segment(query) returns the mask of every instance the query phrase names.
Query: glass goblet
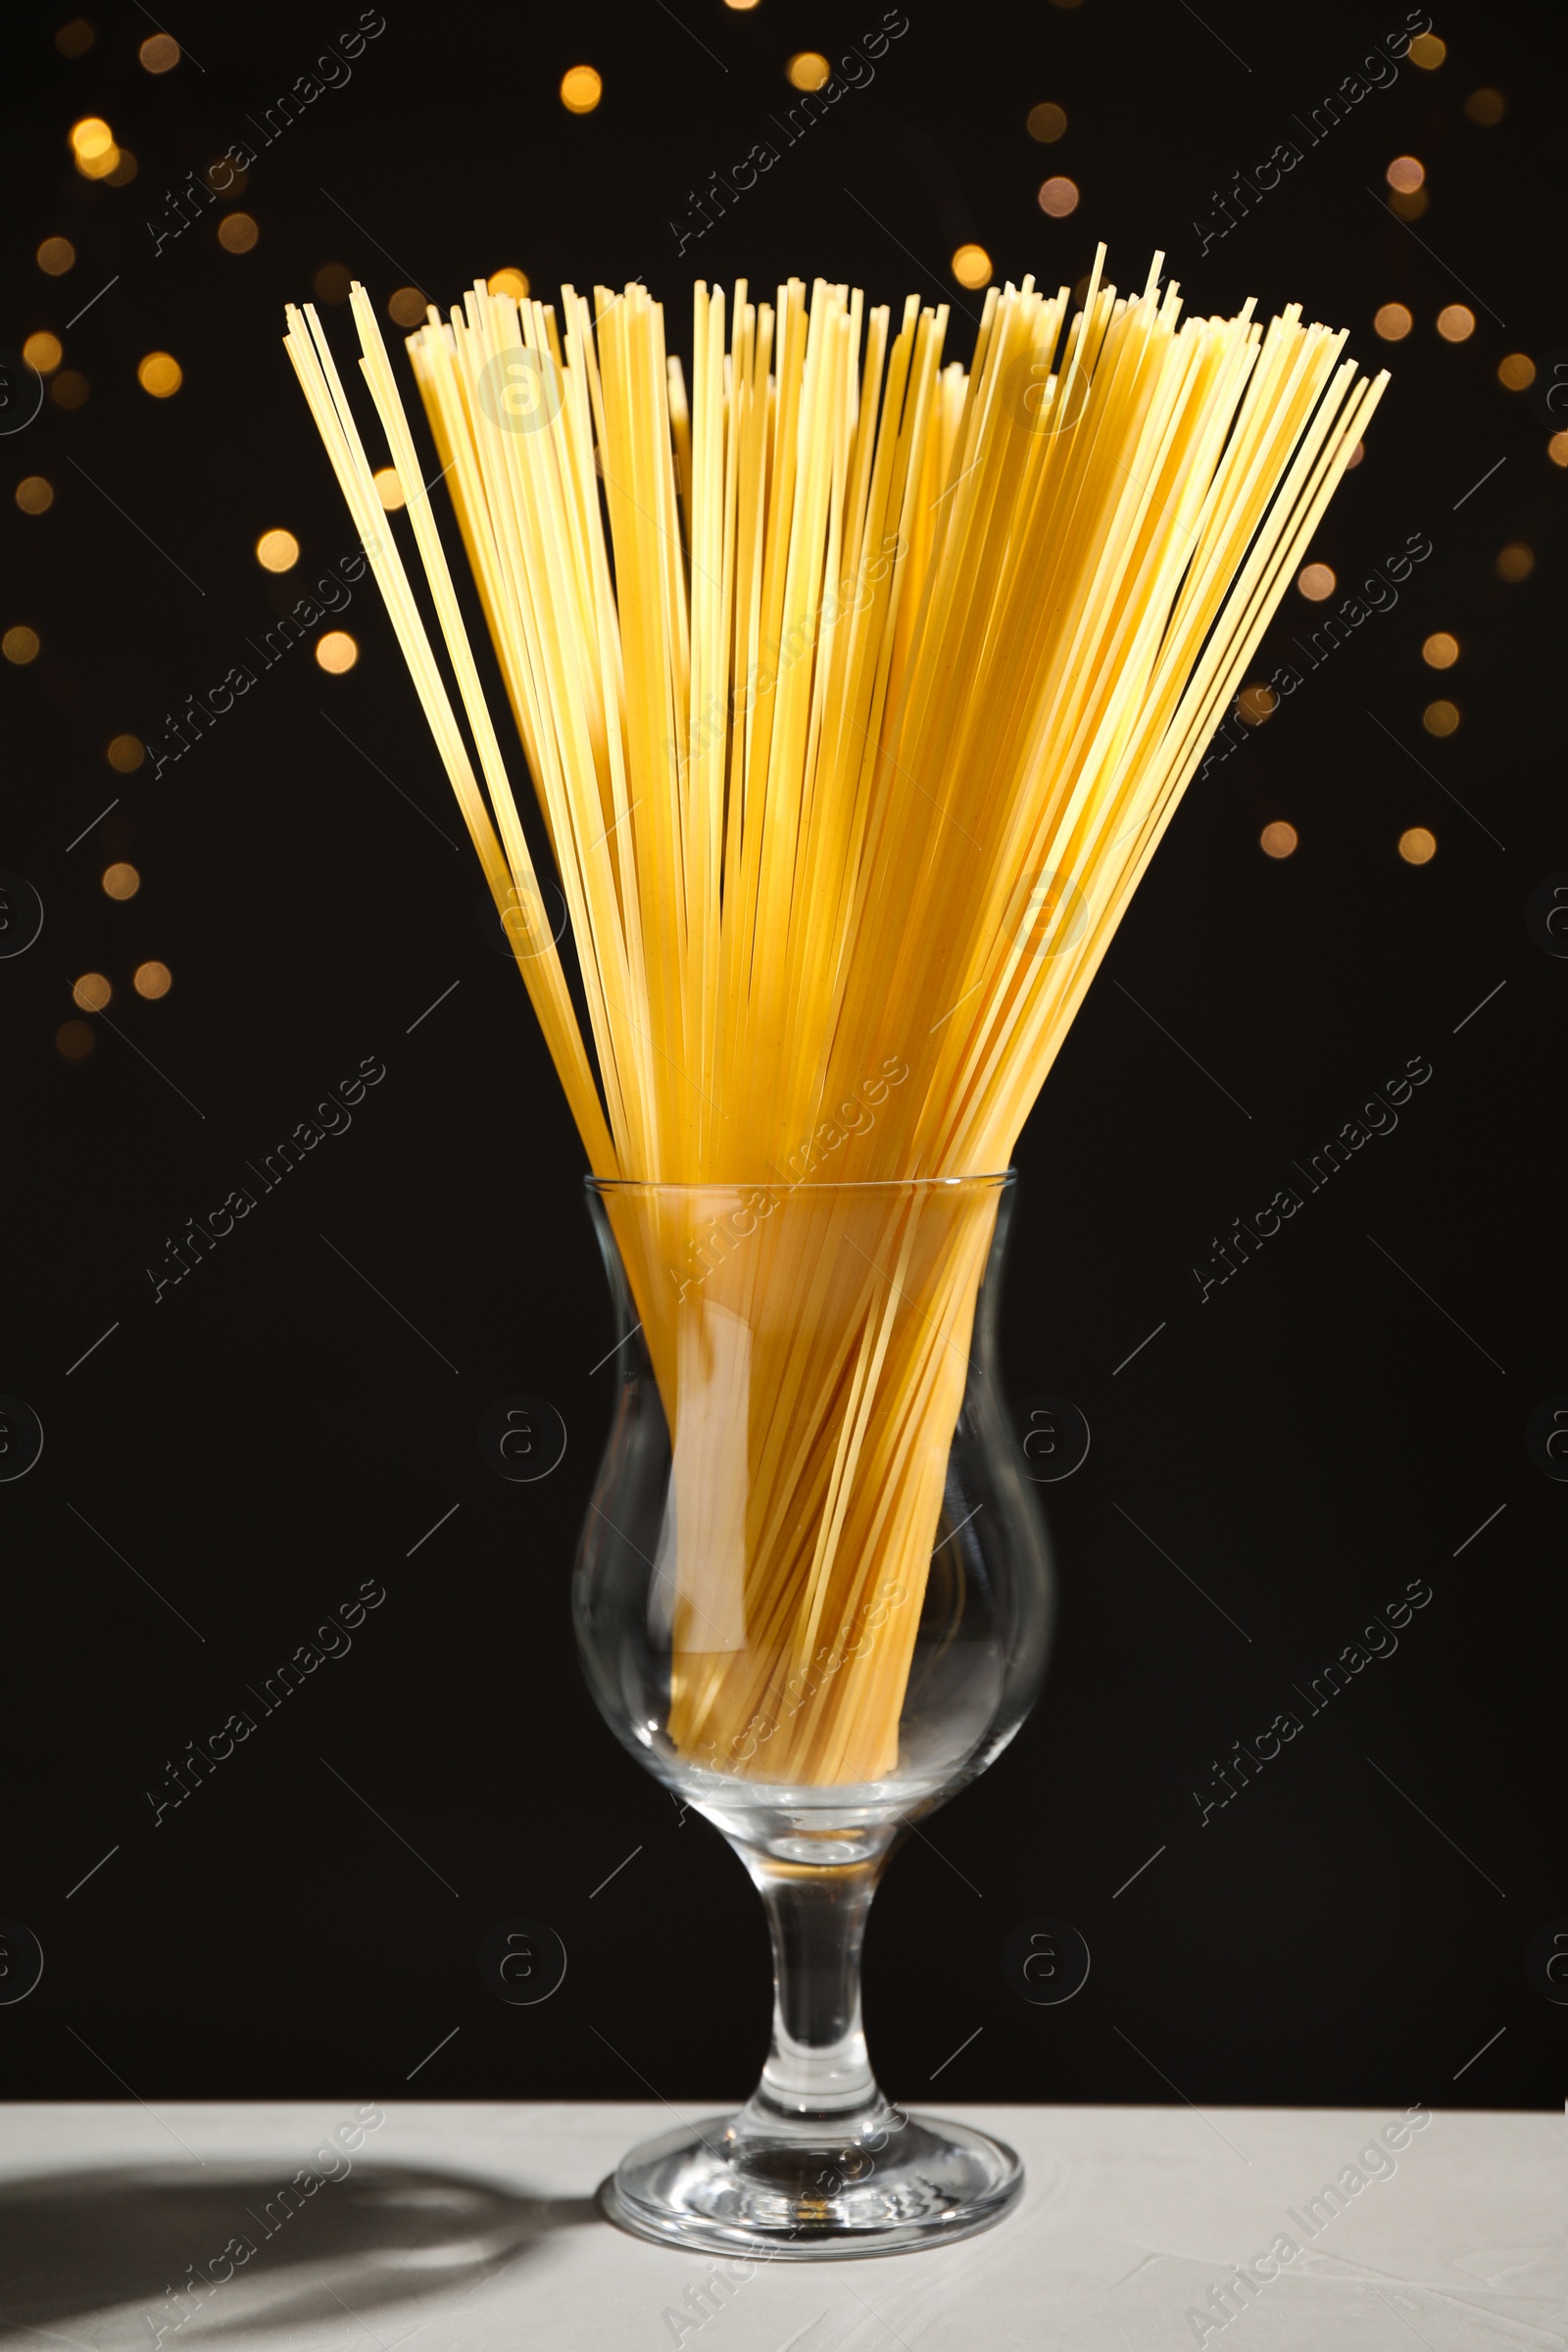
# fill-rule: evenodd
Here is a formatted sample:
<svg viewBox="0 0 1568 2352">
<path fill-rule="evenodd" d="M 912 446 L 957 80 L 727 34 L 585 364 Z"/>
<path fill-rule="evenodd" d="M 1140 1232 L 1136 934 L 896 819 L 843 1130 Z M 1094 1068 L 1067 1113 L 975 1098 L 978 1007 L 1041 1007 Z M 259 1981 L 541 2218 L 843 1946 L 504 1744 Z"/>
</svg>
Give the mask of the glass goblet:
<svg viewBox="0 0 1568 2352">
<path fill-rule="evenodd" d="M 975 2130 L 894 2107 L 874 2082 L 861 2025 L 860 1955 L 869 1905 L 900 1835 L 973 1780 L 1006 1746 L 1038 1693 L 1050 1641 L 1054 1586 L 1044 1528 L 996 1379 L 996 1313 L 1014 1179 L 1010 1173 L 882 1182 L 669 1185 L 589 1179 L 590 1207 L 617 1315 L 619 1392 L 572 1579 L 581 1666 L 601 1713 L 638 1761 L 722 1831 L 759 1886 L 772 1934 L 775 1986 L 771 2046 L 757 2090 L 739 2113 L 676 2129 L 627 2154 L 603 2192 L 609 2216 L 637 2234 L 719 2255 L 826 2258 L 944 2244 L 998 2222 L 1022 2191 L 1022 2165 L 1011 2149 Z"/>
</svg>

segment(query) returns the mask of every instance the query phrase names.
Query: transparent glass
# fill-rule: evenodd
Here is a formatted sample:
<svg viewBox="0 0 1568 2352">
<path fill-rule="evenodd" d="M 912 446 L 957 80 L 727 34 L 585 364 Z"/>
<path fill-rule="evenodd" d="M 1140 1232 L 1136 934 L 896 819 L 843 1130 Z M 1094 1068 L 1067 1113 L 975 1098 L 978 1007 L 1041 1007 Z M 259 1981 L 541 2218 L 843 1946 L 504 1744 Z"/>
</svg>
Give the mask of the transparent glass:
<svg viewBox="0 0 1568 2352">
<path fill-rule="evenodd" d="M 1014 1182 L 1010 1174 L 882 1183 L 671 1186 L 589 1180 L 591 1209 L 618 1317 L 620 1389 L 573 1576 L 574 1616 L 583 1670 L 601 1713 L 642 1764 L 723 1831 L 760 1888 L 771 1930 L 776 1983 L 771 2045 L 758 2089 L 740 2113 L 674 2131 L 627 2155 L 603 2192 L 610 2217 L 639 2234 L 720 2254 L 797 2258 L 878 2253 L 953 2240 L 996 2223 L 1021 2193 L 1022 2167 L 1012 2150 L 973 2130 L 895 2108 L 875 2084 L 860 2023 L 860 1951 L 871 1898 L 900 1836 L 982 1772 L 1013 1737 L 1037 1694 L 1047 1659 L 1054 1587 L 1044 1528 L 996 1380 L 996 1309 Z"/>
</svg>

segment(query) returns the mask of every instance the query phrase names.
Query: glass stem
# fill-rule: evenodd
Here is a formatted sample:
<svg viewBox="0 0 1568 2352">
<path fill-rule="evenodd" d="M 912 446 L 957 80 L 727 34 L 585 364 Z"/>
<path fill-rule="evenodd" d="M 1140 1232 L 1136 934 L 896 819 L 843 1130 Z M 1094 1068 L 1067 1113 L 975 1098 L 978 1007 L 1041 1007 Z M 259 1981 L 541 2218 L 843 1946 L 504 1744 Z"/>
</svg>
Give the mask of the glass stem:
<svg viewBox="0 0 1568 2352">
<path fill-rule="evenodd" d="M 785 2126 L 793 2137 L 821 2132 L 841 2137 L 849 2127 L 874 2129 L 887 2110 L 871 2071 L 861 2022 L 861 1952 L 867 1917 L 885 1857 L 833 1867 L 787 1863 L 752 1848 L 742 1853 L 765 1905 L 772 1942 L 775 1985 L 771 2045 L 757 2091 L 747 2108 L 746 2123 L 773 2133 Z"/>
</svg>

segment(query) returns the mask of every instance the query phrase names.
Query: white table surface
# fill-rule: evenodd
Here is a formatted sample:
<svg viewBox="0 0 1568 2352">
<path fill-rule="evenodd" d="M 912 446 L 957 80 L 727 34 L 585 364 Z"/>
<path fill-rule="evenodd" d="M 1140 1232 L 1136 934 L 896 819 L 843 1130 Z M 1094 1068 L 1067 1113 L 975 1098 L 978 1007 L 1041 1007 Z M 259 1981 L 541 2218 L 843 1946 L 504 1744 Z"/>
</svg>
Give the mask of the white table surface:
<svg viewBox="0 0 1568 2352">
<path fill-rule="evenodd" d="M 420 2343 L 422 2352 L 652 2352 L 677 2341 L 713 2352 L 880 2352 L 1063 2347 L 1063 2352 L 1172 2352 L 1199 2339 L 1189 2312 L 1281 2233 L 1305 2240 L 1290 2216 L 1349 2166 L 1393 2112 L 1022 2107 L 949 2110 L 1008 2139 L 1024 2153 L 1030 2180 L 1021 2208 L 992 2232 L 946 2250 L 849 2263 L 760 2265 L 698 2327 L 685 2295 L 713 2266 L 628 2238 L 598 2218 L 592 2192 L 627 2145 L 668 2126 L 669 2110 L 650 2105 L 389 2103 L 343 2177 L 325 2182 L 265 2237 L 268 2204 L 360 2102 L 348 2098 L 302 2104 L 16 2105 L 0 2108 L 0 2339 L 9 2345 L 88 2344 L 98 2352 L 181 2352 L 199 2342 L 245 2352 Z M 1202 2338 L 1231 2352 L 1543 2347 L 1560 2343 L 1563 2123 L 1555 2115 L 1437 2112 L 1381 2180 L 1371 2180 L 1240 2316 Z M 237 2230 L 257 2252 L 206 2295 L 179 2303 L 165 2290 L 217 2262 Z"/>
</svg>

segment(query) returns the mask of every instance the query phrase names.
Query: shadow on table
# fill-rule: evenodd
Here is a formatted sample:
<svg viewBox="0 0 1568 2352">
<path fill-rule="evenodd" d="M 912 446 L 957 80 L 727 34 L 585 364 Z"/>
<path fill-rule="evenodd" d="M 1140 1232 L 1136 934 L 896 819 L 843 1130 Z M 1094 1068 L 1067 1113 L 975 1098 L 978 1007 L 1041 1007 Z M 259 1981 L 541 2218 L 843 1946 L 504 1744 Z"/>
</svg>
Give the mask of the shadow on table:
<svg viewBox="0 0 1568 2352">
<path fill-rule="evenodd" d="M 469 2288 L 521 2260 L 553 2231 L 601 2221 L 591 2198 L 536 2198 L 451 2172 L 362 2163 L 336 2180 L 319 2180 L 308 2198 L 280 2185 L 283 2168 L 211 2163 L 193 2180 L 193 2168 L 136 2167 L 60 2173 L 0 2184 L 0 2341 L 55 2322 L 92 2319 L 96 2352 L 156 2352 L 154 2347 L 365 2315 Z"/>
</svg>

